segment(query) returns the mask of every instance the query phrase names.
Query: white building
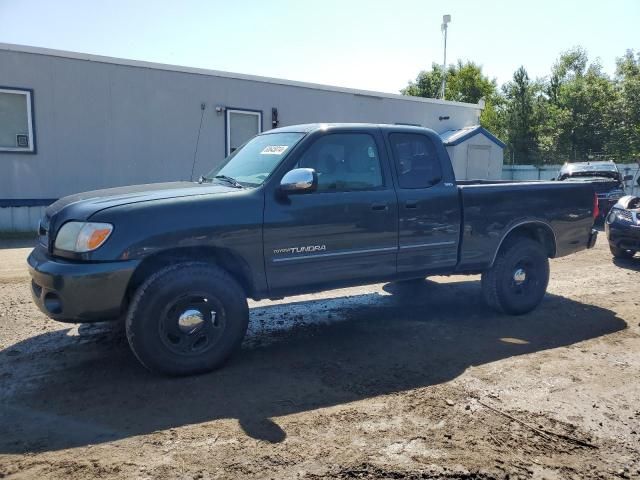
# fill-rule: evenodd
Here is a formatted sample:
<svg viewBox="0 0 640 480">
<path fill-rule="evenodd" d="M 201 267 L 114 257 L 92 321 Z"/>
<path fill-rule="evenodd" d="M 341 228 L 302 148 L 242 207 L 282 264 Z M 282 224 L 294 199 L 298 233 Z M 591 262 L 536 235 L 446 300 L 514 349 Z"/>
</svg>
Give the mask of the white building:
<svg viewBox="0 0 640 480">
<path fill-rule="evenodd" d="M 480 105 L 359 90 L 194 68 L 174 66 L 0 43 L 0 230 L 31 230 L 36 225 L 43 207 L 58 198 L 76 192 L 121 185 L 196 178 L 209 170 L 232 150 L 257 133 L 278 126 L 317 122 L 358 122 L 415 124 L 445 132 L 479 125 Z M 449 150 L 458 165 L 468 165 L 455 169 L 458 175 L 487 171 L 493 178 L 498 154 L 491 145 L 490 168 L 485 169 L 484 134 L 464 139 L 478 144 L 478 148 L 452 146 Z M 484 166 L 476 169 L 473 165 L 477 162 Z"/>
</svg>

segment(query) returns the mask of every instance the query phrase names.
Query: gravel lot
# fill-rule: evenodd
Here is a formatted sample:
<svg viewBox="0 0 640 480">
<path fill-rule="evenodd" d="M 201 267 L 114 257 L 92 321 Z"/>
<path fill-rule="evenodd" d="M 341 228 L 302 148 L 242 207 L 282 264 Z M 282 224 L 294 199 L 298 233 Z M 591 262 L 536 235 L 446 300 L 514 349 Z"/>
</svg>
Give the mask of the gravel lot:
<svg viewBox="0 0 640 480">
<path fill-rule="evenodd" d="M 445 479 L 502 478 L 640 478 L 640 259 L 614 264 L 602 234 L 596 249 L 552 261 L 552 279 L 547 297 L 535 312 L 518 318 L 495 314 L 481 303 L 478 277 L 437 277 L 412 285 L 383 284 L 291 298 L 282 302 L 251 302 L 251 328 L 242 350 L 221 371 L 186 379 L 166 379 L 149 374 L 135 361 L 118 329 L 107 324 L 76 326 L 50 321 L 32 305 L 24 261 L 29 250 L 26 242 L 4 242 L 0 251 L 0 477 L 13 478 L 311 478 L 441 478 Z"/>
</svg>

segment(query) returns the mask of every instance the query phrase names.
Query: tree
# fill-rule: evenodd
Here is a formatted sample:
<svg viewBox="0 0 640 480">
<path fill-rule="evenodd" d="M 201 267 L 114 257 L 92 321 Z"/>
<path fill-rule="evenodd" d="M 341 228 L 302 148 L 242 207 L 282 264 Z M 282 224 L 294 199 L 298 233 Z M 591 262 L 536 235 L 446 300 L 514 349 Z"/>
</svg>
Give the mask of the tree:
<svg viewBox="0 0 640 480">
<path fill-rule="evenodd" d="M 455 101 L 471 103 L 478 103 L 482 98 L 486 103 L 480 118 L 481 125 L 491 131 L 500 138 L 504 133 L 504 123 L 503 115 L 504 99 L 498 92 L 495 79 L 491 79 L 482 73 L 482 67 L 472 62 L 463 62 L 459 60 L 455 65 L 449 65 L 447 72 L 447 81 L 445 95 L 445 99 Z M 401 94 L 431 98 L 439 98 L 441 93 L 443 66 L 433 63 L 430 71 L 421 71 L 415 81 L 409 82 L 408 86 L 401 90 Z"/>
<path fill-rule="evenodd" d="M 472 62 L 458 62 L 447 67 L 447 82 L 445 99 L 476 104 L 480 99 L 485 99 L 485 107 L 480 117 L 480 124 L 507 143 L 505 154 L 516 163 L 561 163 L 567 161 L 578 161 L 600 156 L 618 161 L 631 161 L 640 157 L 640 53 L 629 50 L 618 59 L 615 76 L 611 79 L 597 62 L 590 62 L 586 50 L 580 47 L 575 47 L 561 54 L 552 66 L 549 77 L 531 80 L 523 66 L 514 73 L 513 79 L 497 90 L 496 81 L 483 74 L 480 66 Z M 402 94 L 436 98 L 440 95 L 443 71 L 441 65 L 433 64 L 431 70 L 422 72 L 402 90 Z"/>
<path fill-rule="evenodd" d="M 636 53 L 632 50 L 627 50 L 624 56 L 617 59 L 617 66 L 615 76 L 615 87 L 617 95 L 617 100 L 614 107 L 615 115 L 613 122 L 614 128 L 611 141 L 610 149 L 618 158 L 631 161 L 640 157 L 640 52 Z"/>
<path fill-rule="evenodd" d="M 456 101 L 470 103 L 477 103 L 484 97 L 485 101 L 496 93 L 497 88 L 495 79 L 490 79 L 482 73 L 482 67 L 472 62 L 468 62 L 464 63 L 459 59 L 457 65 L 449 68 L 449 73 L 447 77 L 446 99 Z"/>
<path fill-rule="evenodd" d="M 507 144 L 515 162 L 520 163 L 535 163 L 539 161 L 537 154 L 537 142 L 534 118 L 534 86 L 530 80 L 525 68 L 521 66 L 513 75 L 513 80 L 502 87 L 508 103 L 506 110 L 507 131 Z"/>
<path fill-rule="evenodd" d="M 539 104 L 538 127 L 540 144 L 540 150 L 562 160 L 586 160 L 593 154 L 609 154 L 610 142 L 614 128 L 613 124 L 616 96 L 614 85 L 597 62 L 589 64 L 588 55 L 584 49 L 577 47 L 563 53 L 553 66 L 551 76 L 544 89 L 547 97 Z"/>
<path fill-rule="evenodd" d="M 404 95 L 416 96 L 428 98 L 438 98 L 442 82 L 442 66 L 433 63 L 430 71 L 421 71 L 417 76 L 415 81 L 410 81 L 408 85 L 400 91 Z"/>
<path fill-rule="evenodd" d="M 495 79 L 490 79 L 482 73 L 482 67 L 472 62 L 463 63 L 460 59 L 457 64 L 447 66 L 447 81 L 445 95 L 445 99 L 455 101 L 471 103 L 477 103 L 480 99 L 489 97 L 495 94 L 497 89 Z M 410 82 L 401 92 L 402 94 L 430 98 L 437 98 L 441 95 L 442 76 L 443 72 L 442 66 L 434 63 L 430 71 L 421 71 L 415 81 Z"/>
</svg>

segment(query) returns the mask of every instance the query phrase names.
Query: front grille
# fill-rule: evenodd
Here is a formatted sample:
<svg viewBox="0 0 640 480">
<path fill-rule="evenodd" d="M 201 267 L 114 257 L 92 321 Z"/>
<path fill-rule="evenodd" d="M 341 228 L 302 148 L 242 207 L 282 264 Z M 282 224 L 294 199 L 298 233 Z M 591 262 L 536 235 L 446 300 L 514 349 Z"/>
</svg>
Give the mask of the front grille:
<svg viewBox="0 0 640 480">
<path fill-rule="evenodd" d="M 617 212 L 620 217 L 629 222 L 633 222 L 633 217 L 631 212 L 626 210 L 618 210 Z"/>
</svg>

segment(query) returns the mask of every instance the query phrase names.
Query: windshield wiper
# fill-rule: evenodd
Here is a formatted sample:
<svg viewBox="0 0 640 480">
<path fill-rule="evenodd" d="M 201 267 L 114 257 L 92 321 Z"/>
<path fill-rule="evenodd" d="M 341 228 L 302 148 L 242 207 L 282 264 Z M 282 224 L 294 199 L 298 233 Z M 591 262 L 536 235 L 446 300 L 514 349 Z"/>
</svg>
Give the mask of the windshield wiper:
<svg viewBox="0 0 640 480">
<path fill-rule="evenodd" d="M 231 177 L 224 175 L 217 175 L 212 178 L 202 176 L 201 178 L 200 176 L 200 183 L 206 182 L 210 182 L 214 179 L 221 180 L 235 188 L 244 188 L 242 184 L 241 184 L 235 179 Z"/>
</svg>

